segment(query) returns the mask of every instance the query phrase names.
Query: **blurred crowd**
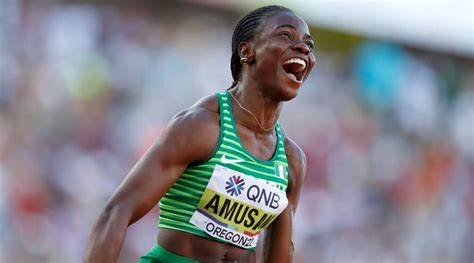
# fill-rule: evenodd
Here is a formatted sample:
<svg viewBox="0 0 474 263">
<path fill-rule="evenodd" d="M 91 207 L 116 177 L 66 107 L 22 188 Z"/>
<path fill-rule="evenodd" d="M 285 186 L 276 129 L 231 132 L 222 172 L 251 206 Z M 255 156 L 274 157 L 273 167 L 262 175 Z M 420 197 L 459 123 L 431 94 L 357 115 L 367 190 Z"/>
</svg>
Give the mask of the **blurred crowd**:
<svg viewBox="0 0 474 263">
<path fill-rule="evenodd" d="M 140 156 L 158 136 L 171 117 L 203 96 L 224 90 L 231 84 L 230 63 L 232 29 L 240 14 L 213 8 L 188 5 L 101 5 L 94 2 L 67 4 L 61 2 L 4 0 L 0 13 L 0 262 L 80 262 L 93 223 L 108 199 Z M 365 40 L 348 51 L 318 49 L 316 32 L 316 66 L 296 99 L 285 104 L 280 121 L 286 131 L 307 153 L 308 169 L 296 216 L 295 262 L 474 262 L 474 232 L 474 60 L 426 51 L 384 42 Z M 132 263 L 155 243 L 158 210 L 154 210 L 129 229 L 119 261 Z"/>
</svg>

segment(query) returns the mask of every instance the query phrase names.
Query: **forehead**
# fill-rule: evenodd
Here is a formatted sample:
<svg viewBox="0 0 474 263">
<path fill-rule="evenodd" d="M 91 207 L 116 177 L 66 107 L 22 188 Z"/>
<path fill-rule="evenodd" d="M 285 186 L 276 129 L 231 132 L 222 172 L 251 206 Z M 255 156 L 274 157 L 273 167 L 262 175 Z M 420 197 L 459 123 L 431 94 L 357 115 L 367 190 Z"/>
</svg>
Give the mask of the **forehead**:
<svg viewBox="0 0 474 263">
<path fill-rule="evenodd" d="M 281 26 L 286 25 L 290 25 L 296 28 L 296 29 L 304 34 L 311 35 L 307 24 L 302 18 L 291 12 L 279 12 L 273 15 L 272 15 L 263 21 L 262 26 L 262 33 L 267 32 L 267 33 L 271 32 Z"/>
</svg>

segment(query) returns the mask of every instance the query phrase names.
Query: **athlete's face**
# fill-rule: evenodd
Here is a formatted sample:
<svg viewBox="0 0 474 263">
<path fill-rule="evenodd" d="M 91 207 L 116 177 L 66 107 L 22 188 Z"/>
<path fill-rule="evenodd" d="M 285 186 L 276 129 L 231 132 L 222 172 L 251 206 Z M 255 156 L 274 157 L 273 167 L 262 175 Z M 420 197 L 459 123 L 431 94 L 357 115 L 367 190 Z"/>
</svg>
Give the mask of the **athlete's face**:
<svg viewBox="0 0 474 263">
<path fill-rule="evenodd" d="M 264 85 L 264 87 L 271 87 L 271 91 L 266 91 L 283 100 L 290 100 L 296 96 L 301 85 L 308 76 L 312 69 L 315 63 L 315 58 L 313 52 L 314 41 L 310 34 L 309 29 L 305 21 L 291 12 L 280 12 L 262 22 L 262 30 L 255 40 L 254 44 L 255 74 L 251 77 Z"/>
</svg>

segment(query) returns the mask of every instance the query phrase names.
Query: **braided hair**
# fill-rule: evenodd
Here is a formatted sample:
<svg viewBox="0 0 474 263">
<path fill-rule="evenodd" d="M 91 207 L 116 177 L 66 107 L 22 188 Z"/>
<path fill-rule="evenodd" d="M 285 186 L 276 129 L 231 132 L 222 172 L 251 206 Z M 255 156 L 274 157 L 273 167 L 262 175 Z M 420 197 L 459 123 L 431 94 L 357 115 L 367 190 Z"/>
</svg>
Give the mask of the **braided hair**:
<svg viewBox="0 0 474 263">
<path fill-rule="evenodd" d="M 252 40 L 257 34 L 261 29 L 260 27 L 261 21 L 273 14 L 279 12 L 293 12 L 289 9 L 281 6 L 274 5 L 270 5 L 259 8 L 249 13 L 240 19 L 235 27 L 232 38 L 232 42 L 231 71 L 234 81 L 232 85 L 229 89 L 235 86 L 240 79 L 240 76 L 242 67 L 240 62 L 239 47 L 240 43 Z"/>
</svg>

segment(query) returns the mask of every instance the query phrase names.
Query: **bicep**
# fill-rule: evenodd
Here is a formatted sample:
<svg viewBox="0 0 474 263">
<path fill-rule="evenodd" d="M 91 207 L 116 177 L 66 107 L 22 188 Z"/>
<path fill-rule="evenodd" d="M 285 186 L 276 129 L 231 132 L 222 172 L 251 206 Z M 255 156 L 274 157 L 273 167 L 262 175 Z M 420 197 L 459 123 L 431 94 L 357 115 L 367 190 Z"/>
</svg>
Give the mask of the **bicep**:
<svg viewBox="0 0 474 263">
<path fill-rule="evenodd" d="M 166 129 L 160 138 L 140 159 L 131 170 L 125 179 L 113 195 L 108 203 L 107 207 L 113 207 L 120 206 L 127 212 L 130 219 L 129 224 L 131 224 L 147 213 L 162 197 L 179 177 L 189 164 L 206 157 L 212 150 L 212 140 L 203 137 L 212 135 L 212 132 L 202 133 L 202 129 L 195 129 L 195 121 L 183 117 L 177 118 Z"/>
<path fill-rule="evenodd" d="M 155 143 L 135 165 L 115 192 L 108 203 L 110 207 L 120 206 L 126 209 L 130 214 L 130 219 L 129 224 L 133 223 L 145 214 L 158 202 L 161 197 L 177 178 L 177 174 L 181 167 L 179 164 L 174 164 L 164 165 L 162 160 L 159 159 L 159 145 Z"/>
<path fill-rule="evenodd" d="M 306 159 L 304 153 L 295 145 L 293 146 L 287 146 L 287 155 L 289 167 L 289 172 L 287 193 L 288 203 L 288 207 L 286 208 L 281 216 L 281 220 L 278 221 L 279 224 L 284 225 L 284 228 L 291 228 L 294 215 L 296 211 L 297 206 L 300 192 L 305 175 L 306 167 Z"/>
<path fill-rule="evenodd" d="M 293 142 L 289 145 L 286 145 L 286 149 L 289 167 L 289 173 L 287 193 L 288 205 L 282 213 L 277 218 L 266 232 L 264 257 L 266 262 L 272 262 L 276 261 L 281 262 L 290 262 L 292 258 L 293 247 L 292 240 L 292 231 L 295 214 L 301 188 L 305 174 L 306 166 L 306 160 L 302 151 Z"/>
</svg>

